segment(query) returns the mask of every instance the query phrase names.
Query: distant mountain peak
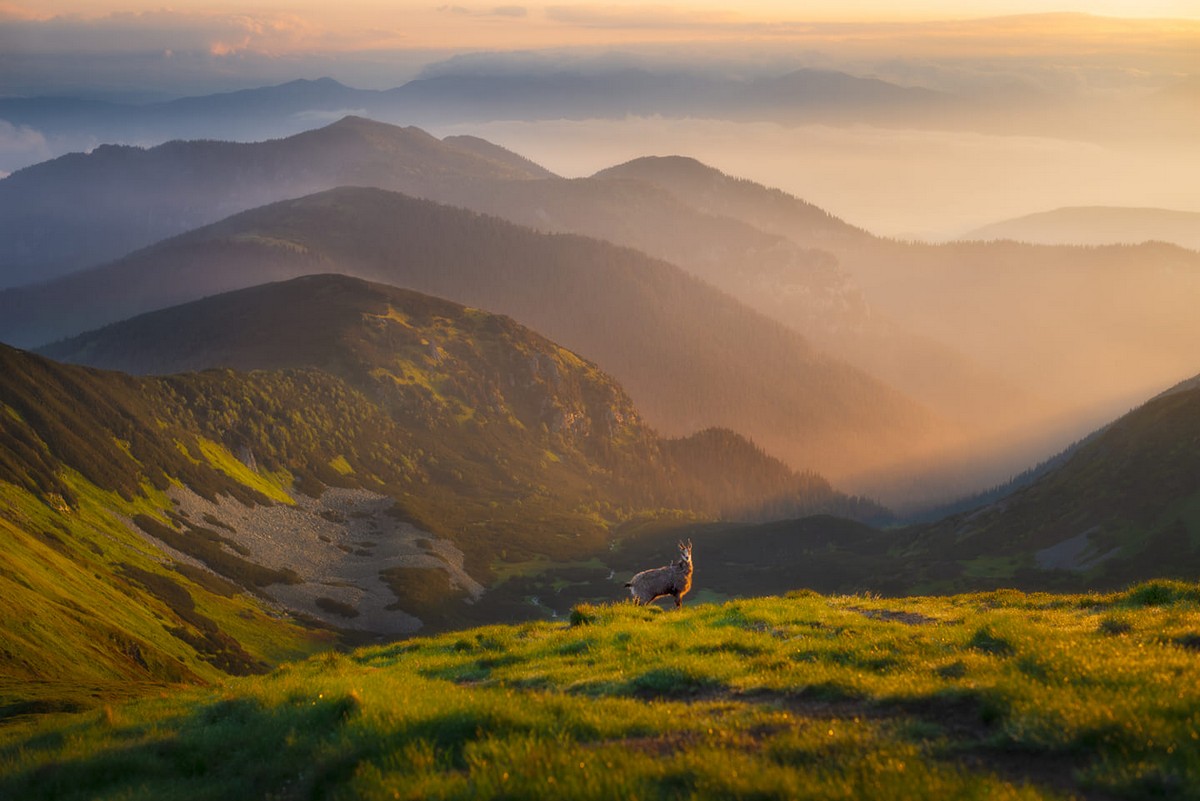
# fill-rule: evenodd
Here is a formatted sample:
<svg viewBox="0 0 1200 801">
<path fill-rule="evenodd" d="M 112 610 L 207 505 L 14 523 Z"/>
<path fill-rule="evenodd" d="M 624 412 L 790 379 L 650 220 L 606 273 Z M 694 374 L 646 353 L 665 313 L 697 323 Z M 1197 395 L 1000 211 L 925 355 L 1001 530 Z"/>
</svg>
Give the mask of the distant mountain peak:
<svg viewBox="0 0 1200 801">
<path fill-rule="evenodd" d="M 630 175 L 673 173 L 684 173 L 708 175 L 724 175 L 720 170 L 690 156 L 641 156 L 601 170 L 592 177 L 622 177 Z"/>
<path fill-rule="evenodd" d="M 672 173 L 677 174 L 689 174 L 693 176 L 726 176 L 721 171 L 689 156 L 677 155 L 643 156 L 600 171 L 594 177 L 618 176 L 625 173 L 654 174 Z"/>
<path fill-rule="evenodd" d="M 961 240 L 1011 240 L 1035 244 L 1095 246 L 1113 244 L 1136 244 L 1155 241 L 1170 243 L 1200 251 L 1200 212 L 1147 207 L 1089 206 L 1072 206 L 1034 213 L 993 223 L 976 229 L 962 236 Z"/>
</svg>

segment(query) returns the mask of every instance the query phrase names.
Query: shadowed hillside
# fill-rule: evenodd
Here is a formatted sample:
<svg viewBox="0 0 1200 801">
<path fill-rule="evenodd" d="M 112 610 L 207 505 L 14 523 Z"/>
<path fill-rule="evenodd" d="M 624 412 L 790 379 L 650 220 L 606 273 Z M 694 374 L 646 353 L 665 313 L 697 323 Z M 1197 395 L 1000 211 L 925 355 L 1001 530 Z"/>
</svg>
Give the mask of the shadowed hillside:
<svg viewBox="0 0 1200 801">
<path fill-rule="evenodd" d="M 680 536 L 694 539 L 698 563 L 704 567 L 705 587 L 718 598 L 785 591 L 786 574 L 762 569 L 766 564 L 788 563 L 792 578 L 822 592 L 870 592 L 894 595 L 1017 587 L 1024 589 L 1075 591 L 1118 588 L 1130 582 L 1165 577 L 1190 580 L 1200 573 L 1200 410 L 1200 389 L 1193 380 L 1159 396 L 1100 430 L 1040 468 L 1014 488 L 969 511 L 957 513 L 937 522 L 886 530 L 829 518 L 770 522 L 750 527 L 723 524 L 648 528 L 630 540 L 613 562 L 626 569 L 670 548 Z"/>
</svg>

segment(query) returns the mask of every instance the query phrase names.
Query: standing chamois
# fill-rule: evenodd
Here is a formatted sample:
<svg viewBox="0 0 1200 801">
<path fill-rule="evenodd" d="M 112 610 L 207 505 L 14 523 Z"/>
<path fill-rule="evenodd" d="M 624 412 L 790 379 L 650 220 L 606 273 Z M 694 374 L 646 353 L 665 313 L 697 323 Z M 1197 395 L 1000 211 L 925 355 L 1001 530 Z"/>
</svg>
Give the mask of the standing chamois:
<svg viewBox="0 0 1200 801">
<path fill-rule="evenodd" d="M 669 595 L 674 598 L 676 608 L 682 608 L 682 597 L 690 590 L 693 572 L 692 555 L 692 544 L 690 538 L 687 543 L 678 543 L 681 555 L 679 560 L 666 566 L 647 570 L 637 573 L 625 586 L 629 588 L 635 604 L 639 605 L 649 603 L 657 598 Z"/>
</svg>

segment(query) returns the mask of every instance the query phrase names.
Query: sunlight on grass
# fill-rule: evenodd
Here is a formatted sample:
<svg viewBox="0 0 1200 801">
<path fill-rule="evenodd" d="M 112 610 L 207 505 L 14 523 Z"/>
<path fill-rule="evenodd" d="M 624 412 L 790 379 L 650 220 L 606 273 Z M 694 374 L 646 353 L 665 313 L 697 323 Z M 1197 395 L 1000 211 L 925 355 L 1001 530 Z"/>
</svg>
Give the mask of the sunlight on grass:
<svg viewBox="0 0 1200 801">
<path fill-rule="evenodd" d="M 203 454 L 212 466 L 236 481 L 259 492 L 266 497 L 276 502 L 290 505 L 295 502 L 287 491 L 291 484 L 291 476 L 286 473 L 269 473 L 252 470 L 240 461 L 222 445 L 199 436 L 197 442 Z"/>
<path fill-rule="evenodd" d="M 569 622 L 490 626 L 309 659 L 258 677 L 75 716 L 47 716 L 0 730 L 0 796 L 18 798 L 218 798 L 223 797 L 404 798 L 1054 798 L 1089 792 L 1116 797 L 1200 798 L 1200 688 L 1195 680 L 1200 638 L 1200 596 L 1197 585 L 1155 582 L 1107 596 L 1028 595 L 1009 591 L 941 598 L 824 597 L 809 593 L 668 610 L 627 604 L 576 607 Z"/>
</svg>

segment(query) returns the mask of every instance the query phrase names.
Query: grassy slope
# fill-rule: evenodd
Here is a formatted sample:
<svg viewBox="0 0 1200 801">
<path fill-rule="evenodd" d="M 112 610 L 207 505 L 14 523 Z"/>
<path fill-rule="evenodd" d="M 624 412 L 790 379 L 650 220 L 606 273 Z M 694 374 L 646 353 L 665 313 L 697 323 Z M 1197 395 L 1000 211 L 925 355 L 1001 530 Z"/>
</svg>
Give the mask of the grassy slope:
<svg viewBox="0 0 1200 801">
<path fill-rule="evenodd" d="M 128 520 L 138 515 L 163 521 L 172 504 L 163 492 L 173 484 L 183 484 L 209 496 L 225 492 L 247 503 L 266 500 L 255 488 L 240 483 L 221 468 L 237 460 L 215 442 L 202 449 L 196 435 L 158 415 L 146 383 L 115 374 L 61 365 L 0 346 L 0 648 L 0 718 L 32 708 L 80 708 L 101 699 L 144 692 L 146 685 L 210 682 L 227 673 L 263 672 L 272 664 L 330 646 L 328 633 L 308 631 L 269 612 L 256 600 L 215 575 L 178 562 L 131 531 Z"/>
<path fill-rule="evenodd" d="M 962 589 L 972 578 L 996 583 L 1071 589 L 1083 586 L 1111 588 L 1151 576 L 1194 577 L 1200 568 L 1200 449 L 1200 388 L 1184 388 L 1152 400 L 1114 422 L 1076 450 L 1066 461 L 1019 491 L 984 508 L 918 528 L 911 552 L 932 555 L 923 567 L 925 586 L 944 592 Z M 1051 567 L 1046 550 L 1073 539 L 1081 543 L 1077 564 Z"/>
<path fill-rule="evenodd" d="M 1200 630 L 1200 585 L 1154 581 L 1115 595 L 1025 595 L 1015 592 L 889 600 L 808 594 L 685 608 L 682 614 L 626 605 L 577 608 L 572 625 L 539 623 L 481 628 L 285 665 L 271 674 L 75 715 L 54 715 L 12 724 L 0 732 L 0 796 L 17 798 L 220 798 L 232 795 L 283 798 L 717 797 L 1040 798 L 1086 793 L 1106 797 L 1200 798 L 1200 687 L 1193 681 Z"/>
<path fill-rule="evenodd" d="M 76 504 L 68 510 L 56 509 L 28 491 L 0 481 L 0 539 L 0 618 L 4 623 L 0 645 L 0 718 L 35 710 L 90 708 L 101 700 L 145 694 L 150 687 L 215 682 L 229 673 L 261 672 L 280 661 L 297 658 L 331 646 L 332 636 L 303 628 L 267 610 L 257 600 L 218 578 L 176 563 L 131 531 L 126 521 L 134 514 L 161 515 L 171 502 L 153 489 L 131 501 L 99 488 L 70 470 L 61 477 L 70 489 Z"/>
</svg>

